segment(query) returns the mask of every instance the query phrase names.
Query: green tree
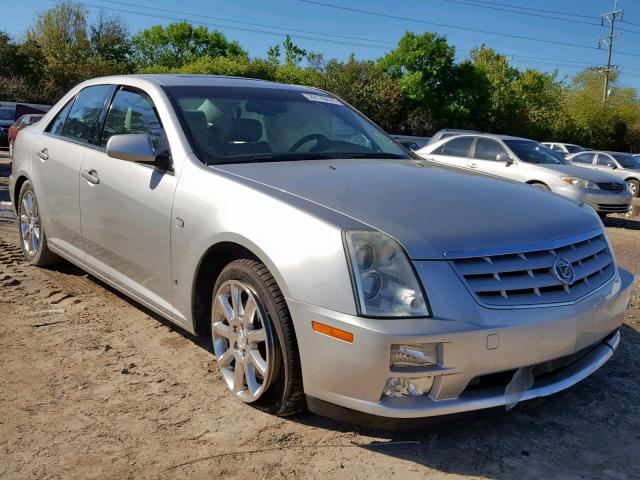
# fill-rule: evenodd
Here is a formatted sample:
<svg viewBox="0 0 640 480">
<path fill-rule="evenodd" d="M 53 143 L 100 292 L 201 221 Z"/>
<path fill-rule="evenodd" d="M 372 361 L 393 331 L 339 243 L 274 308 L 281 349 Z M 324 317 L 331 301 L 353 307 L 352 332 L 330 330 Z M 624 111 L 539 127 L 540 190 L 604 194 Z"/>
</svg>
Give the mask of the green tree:
<svg viewBox="0 0 640 480">
<path fill-rule="evenodd" d="M 128 63 L 132 54 L 132 47 L 127 27 L 119 17 L 111 16 L 105 16 L 101 10 L 97 23 L 90 25 L 90 47 L 92 56 L 100 60 L 114 64 L 124 64 Z"/>
<path fill-rule="evenodd" d="M 170 68 L 178 68 L 201 57 L 236 56 L 247 57 L 246 53 L 237 42 L 228 41 L 222 33 L 217 31 L 210 31 L 204 26 L 195 27 L 191 24 L 185 21 L 170 24 L 165 27 L 157 25 L 140 32 L 133 37 L 133 44 L 135 48 L 136 59 L 141 67 L 145 68 L 154 65 Z"/>
<path fill-rule="evenodd" d="M 283 43 L 285 58 L 285 65 L 298 65 L 307 54 L 306 50 L 301 48 L 294 43 L 289 35 L 287 35 Z"/>
</svg>

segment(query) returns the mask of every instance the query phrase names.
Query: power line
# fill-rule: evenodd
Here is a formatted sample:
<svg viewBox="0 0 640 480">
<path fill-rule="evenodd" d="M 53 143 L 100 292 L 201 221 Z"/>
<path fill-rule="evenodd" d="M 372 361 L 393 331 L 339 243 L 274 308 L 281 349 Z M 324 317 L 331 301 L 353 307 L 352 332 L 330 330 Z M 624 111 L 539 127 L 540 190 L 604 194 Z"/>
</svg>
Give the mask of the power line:
<svg viewBox="0 0 640 480">
<path fill-rule="evenodd" d="M 83 2 L 77 2 L 81 5 L 90 8 L 107 10 L 117 12 L 176 21 L 181 21 L 185 20 L 186 16 L 180 17 L 172 16 L 161 14 L 155 14 L 117 8 L 108 7 L 101 5 L 90 4 Z M 288 32 L 273 32 L 243 27 L 225 25 L 203 21 L 190 19 L 193 23 L 220 28 L 234 29 L 236 30 L 281 37 Z M 292 33 L 291 38 L 303 39 L 313 41 L 345 45 L 356 46 L 381 50 L 388 48 L 381 45 L 375 45 L 352 42 L 341 41 L 305 36 Z"/>
<path fill-rule="evenodd" d="M 470 0 L 475 3 L 479 3 L 483 4 L 500 6 L 520 9 L 523 10 L 562 15 L 575 17 L 580 18 L 593 19 L 597 17 L 594 16 L 579 14 L 571 12 L 550 10 L 546 9 L 541 9 L 510 4 L 495 2 L 479 0 Z"/>
<path fill-rule="evenodd" d="M 549 19 L 559 21 L 569 22 L 573 24 L 577 23 L 582 24 L 600 27 L 602 24 L 595 22 L 590 22 L 582 20 L 578 20 L 569 18 L 564 18 L 537 13 L 532 13 L 505 8 L 498 7 L 478 4 L 460 0 L 441 0 L 446 2 L 472 6 L 478 8 L 482 8 L 496 11 L 500 11 L 533 17 Z"/>
<path fill-rule="evenodd" d="M 324 36 L 339 38 L 350 40 L 364 41 L 389 45 L 395 45 L 395 43 L 374 39 L 335 34 L 310 31 L 281 26 L 250 22 L 234 19 L 210 16 L 196 13 L 157 7 L 149 7 L 145 5 L 114 0 L 101 0 L 103 2 L 131 7 L 142 8 L 162 12 L 184 15 L 212 20 L 228 22 L 274 29 L 285 30 L 292 32 L 296 32 Z"/>
<path fill-rule="evenodd" d="M 359 9 L 311 0 L 297 0 L 300 2 L 330 8 L 368 15 L 375 16 L 416 23 L 477 33 L 536 42 L 541 43 L 578 48 L 592 50 L 599 50 L 598 48 L 586 45 L 530 37 L 521 35 L 496 32 L 450 24 L 432 22 L 406 17 Z M 618 54 L 640 58 L 640 54 L 628 52 L 623 52 L 619 51 Z"/>
</svg>

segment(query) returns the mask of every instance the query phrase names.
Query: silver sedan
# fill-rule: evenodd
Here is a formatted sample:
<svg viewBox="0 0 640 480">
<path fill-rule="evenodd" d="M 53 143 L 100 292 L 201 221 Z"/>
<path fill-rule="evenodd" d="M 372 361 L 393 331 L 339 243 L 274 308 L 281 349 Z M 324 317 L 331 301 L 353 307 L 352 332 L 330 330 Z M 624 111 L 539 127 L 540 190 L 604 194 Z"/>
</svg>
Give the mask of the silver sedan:
<svg viewBox="0 0 640 480">
<path fill-rule="evenodd" d="M 10 187 L 18 218 L 20 242 L 27 262 L 40 267 L 65 258 L 190 332 L 211 337 L 217 365 L 232 396 L 274 415 L 291 415 L 308 406 L 312 411 L 354 421 L 412 419 L 518 403 L 566 389 L 600 368 L 615 351 L 634 276 L 618 267 L 600 219 L 591 209 L 540 190 L 419 159 L 338 98 L 320 90 L 237 78 L 168 75 L 107 77 L 83 83 L 68 93 L 39 123 L 18 135 Z"/>
<path fill-rule="evenodd" d="M 625 213 L 630 209 L 632 194 L 627 189 L 625 183 L 608 173 L 592 171 L 572 165 L 560 154 L 535 141 L 522 138 L 499 135 L 481 134 L 470 135 L 466 134 L 443 140 L 420 149 L 417 153 L 424 158 L 525 183 L 544 190 L 549 190 L 579 203 L 586 203 L 602 215 L 610 213 Z"/>
</svg>

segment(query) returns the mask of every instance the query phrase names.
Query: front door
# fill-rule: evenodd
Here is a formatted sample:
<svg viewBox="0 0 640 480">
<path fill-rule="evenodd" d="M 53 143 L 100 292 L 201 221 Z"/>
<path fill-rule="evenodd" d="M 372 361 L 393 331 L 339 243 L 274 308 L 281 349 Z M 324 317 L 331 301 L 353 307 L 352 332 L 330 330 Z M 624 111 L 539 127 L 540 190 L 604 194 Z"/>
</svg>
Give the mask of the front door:
<svg viewBox="0 0 640 480">
<path fill-rule="evenodd" d="M 124 288 L 139 299 L 166 313 L 171 312 L 171 281 L 170 242 L 172 205 L 177 179 L 171 172 L 162 171 L 150 165 L 115 159 L 107 156 L 105 147 L 110 136 L 120 134 L 146 134 L 151 136 L 154 146 L 160 151 L 168 148 L 163 130 L 152 101 L 146 93 L 136 89 L 121 87 L 116 92 L 105 119 L 99 149 L 88 152 L 81 166 L 80 190 L 81 220 L 87 265 Z"/>
<path fill-rule="evenodd" d="M 514 180 L 522 180 L 517 176 L 518 171 L 517 164 L 511 160 L 507 152 L 498 141 L 488 138 L 478 137 L 472 156 L 468 161 L 469 168 L 486 173 L 498 176 L 510 178 Z"/>
</svg>

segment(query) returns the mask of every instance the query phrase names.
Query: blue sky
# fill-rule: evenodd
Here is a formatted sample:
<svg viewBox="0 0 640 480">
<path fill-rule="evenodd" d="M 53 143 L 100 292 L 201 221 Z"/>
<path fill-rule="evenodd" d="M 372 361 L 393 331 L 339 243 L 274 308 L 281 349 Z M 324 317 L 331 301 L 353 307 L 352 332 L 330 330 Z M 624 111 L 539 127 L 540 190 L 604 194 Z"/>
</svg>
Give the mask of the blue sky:
<svg viewBox="0 0 640 480">
<path fill-rule="evenodd" d="M 281 41 L 288 32 L 299 45 L 307 49 L 324 53 L 326 58 L 346 59 L 352 52 L 360 59 L 377 58 L 392 48 L 405 31 L 434 31 L 446 36 L 455 47 L 459 58 L 466 58 L 471 48 L 482 43 L 510 56 L 514 65 L 551 71 L 557 68 L 562 76 L 572 74 L 589 65 L 603 65 L 606 61 L 606 49 L 597 50 L 598 39 L 608 33 L 607 27 L 600 26 L 599 14 L 612 9 L 614 0 L 538 0 L 534 2 L 522 0 L 398 0 L 393 2 L 369 0 L 318 0 L 318 2 L 406 18 L 402 20 L 326 7 L 297 0 L 116 0 L 81 0 L 94 16 L 102 6 L 106 13 L 118 13 L 126 22 L 132 32 L 157 24 L 164 24 L 181 19 L 204 24 L 225 33 L 228 38 L 238 40 L 251 56 L 264 56 L 268 47 Z M 618 6 L 625 9 L 624 21 L 618 25 L 625 31 L 616 39 L 613 60 L 622 70 L 621 83 L 640 88 L 640 0 L 619 0 Z M 0 18 L 0 28 L 19 38 L 38 13 L 54 5 L 55 0 L 30 0 L 26 2 L 4 1 Z M 519 11 L 544 17 L 528 16 L 505 11 L 514 9 L 510 5 L 531 9 Z M 523 36 L 558 42 L 550 44 L 511 37 Z M 454 26 L 513 36 L 500 36 L 474 31 L 465 31 Z M 561 11 L 581 16 L 567 16 L 554 13 Z M 591 49 L 566 45 L 567 43 L 595 48 Z M 564 21 L 545 17 L 562 17 Z M 432 25 L 419 22 L 430 22 L 441 25 Z M 637 55 L 624 55 L 618 51 Z"/>
</svg>

